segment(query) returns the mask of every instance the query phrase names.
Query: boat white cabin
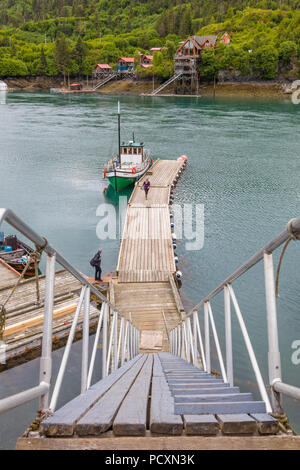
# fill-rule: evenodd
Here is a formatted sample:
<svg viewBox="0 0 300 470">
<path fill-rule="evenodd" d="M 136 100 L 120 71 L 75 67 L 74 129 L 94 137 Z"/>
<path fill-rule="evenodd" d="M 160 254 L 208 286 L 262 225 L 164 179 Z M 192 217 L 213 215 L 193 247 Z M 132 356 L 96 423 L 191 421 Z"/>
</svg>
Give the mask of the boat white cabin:
<svg viewBox="0 0 300 470">
<path fill-rule="evenodd" d="M 144 146 L 143 142 L 130 141 L 127 143 L 123 142 L 120 146 L 120 163 L 121 167 L 126 166 L 139 166 L 143 164 L 146 154 L 144 150 Z"/>
</svg>

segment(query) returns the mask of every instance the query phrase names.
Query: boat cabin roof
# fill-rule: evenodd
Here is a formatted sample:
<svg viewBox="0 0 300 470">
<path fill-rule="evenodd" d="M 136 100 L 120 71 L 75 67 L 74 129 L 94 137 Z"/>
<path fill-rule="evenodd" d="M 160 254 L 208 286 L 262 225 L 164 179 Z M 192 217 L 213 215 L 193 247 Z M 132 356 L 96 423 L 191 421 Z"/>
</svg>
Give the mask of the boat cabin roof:
<svg viewBox="0 0 300 470">
<path fill-rule="evenodd" d="M 144 146 L 143 142 L 138 142 L 130 141 L 128 142 L 122 142 L 121 147 L 144 147 Z"/>
</svg>

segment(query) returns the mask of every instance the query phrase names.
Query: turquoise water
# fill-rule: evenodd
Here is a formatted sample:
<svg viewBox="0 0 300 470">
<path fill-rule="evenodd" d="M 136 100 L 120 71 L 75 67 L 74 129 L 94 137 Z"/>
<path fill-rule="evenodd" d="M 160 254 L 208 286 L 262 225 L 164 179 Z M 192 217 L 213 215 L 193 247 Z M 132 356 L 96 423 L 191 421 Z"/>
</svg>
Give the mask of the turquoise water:
<svg viewBox="0 0 300 470">
<path fill-rule="evenodd" d="M 300 106 L 292 105 L 288 97 L 285 101 L 180 98 L 164 97 L 121 97 L 94 95 L 67 96 L 42 93 L 10 93 L 0 107 L 0 207 L 9 207 L 49 239 L 53 245 L 83 272 L 93 274 L 88 262 L 99 247 L 103 249 L 103 270 L 115 270 L 120 240 L 99 240 L 95 234 L 99 218 L 96 214 L 97 207 L 104 202 L 118 206 L 117 200 L 102 192 L 107 185 L 101 176 L 104 162 L 117 150 L 117 99 L 121 101 L 123 139 L 130 138 L 132 132 L 150 148 L 154 158 L 174 159 L 184 153 L 189 157 L 189 164 L 175 190 L 175 203 L 204 204 L 204 247 L 198 251 L 186 251 L 184 240 L 178 243 L 177 252 L 184 278 L 181 292 L 186 308 L 191 307 L 248 258 L 281 231 L 291 217 L 299 217 L 300 134 L 299 129 Z M 300 245 L 292 242 L 284 258 L 280 280 L 280 297 L 278 301 L 278 316 L 283 377 L 285 382 L 300 386 L 300 366 L 292 363 L 292 342 L 300 339 L 300 308 L 299 277 Z M 235 284 L 235 290 L 262 372 L 267 384 L 267 338 L 265 312 L 263 265 L 258 265 Z M 0 417 L 0 447 L 11 447 L 34 416 L 34 404 L 30 404 Z M 237 385 L 258 395 L 254 377 L 237 321 L 233 318 L 235 376 Z M 38 360 L 0 374 L 0 397 L 31 386 L 31 380 L 37 380 Z M 223 297 L 222 293 L 211 303 L 223 348 L 224 344 Z M 285 409 L 293 424 L 300 433 L 300 405 L 285 399 Z M 76 381 L 77 361 L 76 350 L 70 362 L 65 386 Z M 65 394 L 62 401 L 70 396 Z"/>
</svg>

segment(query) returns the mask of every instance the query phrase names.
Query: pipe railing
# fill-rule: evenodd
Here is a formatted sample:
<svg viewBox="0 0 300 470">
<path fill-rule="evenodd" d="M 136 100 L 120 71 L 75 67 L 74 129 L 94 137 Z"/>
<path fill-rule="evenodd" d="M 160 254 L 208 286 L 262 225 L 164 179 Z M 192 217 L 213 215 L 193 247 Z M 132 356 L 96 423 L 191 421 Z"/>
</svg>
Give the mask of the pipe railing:
<svg viewBox="0 0 300 470">
<path fill-rule="evenodd" d="M 54 248 L 50 245 L 48 241 L 35 232 L 30 226 L 25 223 L 9 209 L 0 209 L 0 226 L 4 221 L 13 227 L 33 243 L 36 247 L 46 253 L 46 263 L 42 349 L 40 364 L 40 381 L 39 385 L 0 400 L 0 414 L 39 397 L 39 409 L 42 413 L 51 412 L 55 410 L 79 320 L 80 314 L 83 308 L 82 333 L 81 387 L 81 393 L 85 392 L 91 385 L 100 336 L 102 332 L 102 357 L 101 366 L 103 378 L 131 359 L 138 354 L 140 334 L 132 322 L 131 315 L 129 320 L 93 285 Z M 52 343 L 55 278 L 55 266 L 56 262 L 74 276 L 82 285 L 81 291 L 56 380 L 51 398 L 49 396 L 52 377 Z M 90 308 L 90 296 L 92 292 L 102 304 L 99 314 L 95 337 L 90 360 L 89 358 Z"/>
<path fill-rule="evenodd" d="M 170 352 L 178 356 L 182 357 L 196 365 L 201 362 L 200 367 L 205 371 L 211 373 L 210 327 L 213 336 L 222 377 L 225 382 L 229 382 L 230 386 L 234 386 L 231 311 L 231 303 L 234 308 L 261 396 L 266 405 L 267 412 L 273 412 L 277 414 L 283 414 L 281 396 L 283 394 L 300 401 L 300 388 L 283 383 L 281 373 L 281 364 L 279 346 L 274 274 L 273 257 L 272 253 L 284 243 L 291 239 L 300 239 L 300 219 L 292 219 L 287 225 L 287 229 L 282 232 L 263 248 L 252 256 L 248 261 L 230 275 L 209 294 L 205 297 L 192 309 L 188 313 L 178 325 L 170 331 Z M 268 374 L 271 393 L 271 402 L 267 392 L 244 320 L 233 288 L 231 284 L 263 259 L 264 266 L 265 289 L 268 341 Z M 225 332 L 226 366 L 225 366 L 212 311 L 211 302 L 217 294 L 224 291 L 224 310 Z M 204 342 L 200 326 L 199 316 L 204 308 Z M 193 322 L 193 329 L 191 325 L 191 318 Z"/>
</svg>

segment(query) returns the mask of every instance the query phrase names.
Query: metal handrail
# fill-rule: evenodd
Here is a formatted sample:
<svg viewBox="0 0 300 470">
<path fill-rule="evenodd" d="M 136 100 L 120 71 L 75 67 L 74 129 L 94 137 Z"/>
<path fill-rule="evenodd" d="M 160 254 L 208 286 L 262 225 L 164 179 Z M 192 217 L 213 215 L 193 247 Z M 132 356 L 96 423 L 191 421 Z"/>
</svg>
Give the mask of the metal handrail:
<svg viewBox="0 0 300 470">
<path fill-rule="evenodd" d="M 56 255 L 56 262 L 72 274 L 80 283 L 89 287 L 92 293 L 101 300 L 105 302 L 109 305 L 111 309 L 121 314 L 116 307 L 87 280 L 82 274 L 82 273 L 69 263 L 46 239 L 41 236 L 36 232 L 28 225 L 21 220 L 12 210 L 8 209 L 0 209 L 0 227 L 3 221 L 8 223 L 17 230 L 21 233 L 39 248 L 43 250 L 47 255 L 51 256 Z"/>
<path fill-rule="evenodd" d="M 247 261 L 236 270 L 229 276 L 210 293 L 192 308 L 187 314 L 188 317 L 195 311 L 202 307 L 204 303 L 210 300 L 223 290 L 226 285 L 230 284 L 241 276 L 255 265 L 264 258 L 264 253 L 271 253 L 285 242 L 291 237 L 291 232 L 286 230 L 282 232 L 270 242 L 266 246 L 256 253 Z M 300 218 L 298 219 L 294 219 L 291 225 L 292 234 L 296 235 L 300 235 Z"/>
<path fill-rule="evenodd" d="M 125 360 L 129 360 L 138 354 L 140 333 L 130 320 L 126 320 L 122 313 L 102 294 L 45 239 L 24 222 L 10 209 L 0 209 L 0 228 L 3 221 L 8 223 L 35 244 L 36 248 L 45 252 L 47 256 L 45 282 L 44 318 L 41 359 L 40 364 L 40 381 L 39 385 L 0 400 L 0 414 L 30 401 L 40 396 L 39 412 L 54 412 L 65 372 L 81 310 L 83 306 L 82 348 L 81 393 L 85 392 L 90 386 L 95 363 L 96 354 L 101 327 L 103 336 L 102 363 L 102 378 L 124 364 Z M 49 407 L 49 394 L 52 375 L 52 339 L 55 274 L 55 266 L 56 262 L 73 275 L 82 285 L 81 292 L 58 373 Z M 90 311 L 90 292 L 102 301 L 102 307 L 99 313 L 98 324 L 90 364 L 88 364 L 88 346 Z M 113 320 L 110 331 L 109 349 L 107 352 L 107 341 L 109 317 L 108 313 L 109 309 L 113 312 Z M 120 318 L 122 327 L 118 333 L 118 322 Z M 123 328 L 126 321 L 126 329 Z"/>
<path fill-rule="evenodd" d="M 211 372 L 210 341 L 210 325 L 211 325 L 222 375 L 224 381 L 228 380 L 232 387 L 234 383 L 233 378 L 232 336 L 230 307 L 232 302 L 239 323 L 261 395 L 266 404 L 267 412 L 273 411 L 277 414 L 283 414 L 281 398 L 281 393 L 300 401 L 300 388 L 283 383 L 281 377 L 281 364 L 279 347 L 276 304 L 273 259 L 273 252 L 284 243 L 292 239 L 300 239 L 300 218 L 290 220 L 285 231 L 282 232 L 229 276 L 209 294 L 193 307 L 170 333 L 170 349 L 173 354 L 178 355 L 197 365 L 198 343 L 200 347 L 200 354 L 203 370 Z M 271 405 L 247 330 L 239 305 L 232 287 L 232 283 L 255 265 L 262 260 L 264 261 L 265 288 L 269 353 L 268 358 L 269 383 L 271 388 L 272 405 Z M 224 289 L 224 308 L 226 355 L 226 372 L 216 330 L 210 301 Z M 204 306 L 204 343 L 202 338 L 198 313 Z M 193 317 L 193 332 L 190 321 Z"/>
</svg>

